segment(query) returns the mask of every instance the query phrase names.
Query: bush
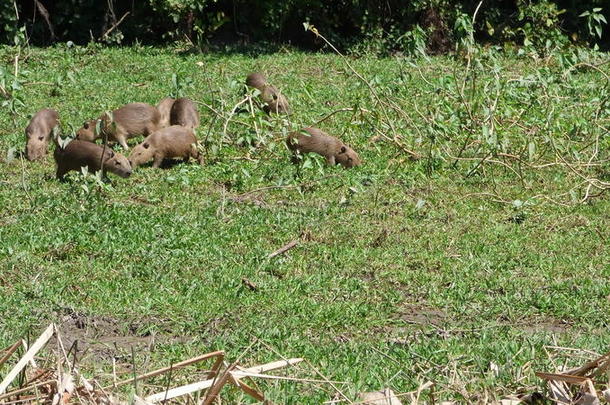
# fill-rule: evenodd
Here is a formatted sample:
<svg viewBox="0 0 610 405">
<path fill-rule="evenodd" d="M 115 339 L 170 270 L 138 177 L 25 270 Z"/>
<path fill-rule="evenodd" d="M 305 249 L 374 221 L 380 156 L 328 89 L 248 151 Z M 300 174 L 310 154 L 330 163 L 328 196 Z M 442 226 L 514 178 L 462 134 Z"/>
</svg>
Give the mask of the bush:
<svg viewBox="0 0 610 405">
<path fill-rule="evenodd" d="M 302 29 L 302 22 L 311 22 L 333 43 L 345 50 L 386 54 L 398 51 L 409 53 L 420 46 L 423 38 L 427 53 L 445 53 L 453 50 L 463 34 L 464 21 L 471 19 L 479 1 L 417 0 L 407 2 L 396 0 L 377 2 L 362 0 L 260 0 L 255 2 L 243 0 L 149 0 L 136 2 L 81 0 L 15 0 L 15 3 L 5 1 L 0 4 L 0 25 L 4 28 L 0 39 L 5 43 L 11 43 L 18 26 L 26 26 L 28 35 L 34 44 L 44 45 L 57 41 L 70 41 L 83 44 L 92 40 L 109 43 L 134 42 L 156 43 L 187 38 L 202 49 L 209 43 L 250 43 L 259 41 L 292 44 L 309 48 L 318 48 L 324 45 Z M 474 25 L 476 41 L 500 43 L 507 42 L 543 49 L 575 43 L 609 45 L 606 22 L 610 7 L 602 8 L 602 0 L 577 1 L 573 0 L 517 0 L 513 2 L 483 2 Z M 15 13 L 15 6 L 19 12 L 19 20 Z"/>
</svg>

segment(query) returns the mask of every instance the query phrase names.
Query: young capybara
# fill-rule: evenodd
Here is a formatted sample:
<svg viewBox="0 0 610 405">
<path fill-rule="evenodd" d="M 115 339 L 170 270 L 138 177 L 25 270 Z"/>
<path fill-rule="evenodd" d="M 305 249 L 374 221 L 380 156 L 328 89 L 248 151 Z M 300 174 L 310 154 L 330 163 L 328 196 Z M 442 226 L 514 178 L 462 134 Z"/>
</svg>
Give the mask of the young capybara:
<svg viewBox="0 0 610 405">
<path fill-rule="evenodd" d="M 104 171 L 110 172 L 124 178 L 129 177 L 133 171 L 127 158 L 121 154 L 115 153 L 112 149 L 89 142 L 74 139 L 62 148 L 57 146 L 54 153 L 55 162 L 57 167 L 56 176 L 61 181 L 66 173 L 73 170 L 80 171 L 80 167 L 87 167 L 90 172 L 96 172 L 100 170 L 100 164 L 103 163 Z"/>
<path fill-rule="evenodd" d="M 199 161 L 199 153 L 197 149 L 197 140 L 192 130 L 182 126 L 175 125 L 161 129 L 146 137 L 142 143 L 134 147 L 129 157 L 130 164 L 134 169 L 139 166 L 153 159 L 153 167 L 159 168 L 164 159 L 177 158 L 182 158 L 187 162 L 191 156 Z"/>
<path fill-rule="evenodd" d="M 331 165 L 340 164 L 347 168 L 358 166 L 362 163 L 357 153 L 351 148 L 343 143 L 338 139 L 328 134 L 317 128 L 309 127 L 299 132 L 291 132 L 286 141 L 288 148 L 294 153 L 305 153 L 312 152 L 325 156 L 327 164 Z"/>
<path fill-rule="evenodd" d="M 52 109 L 42 109 L 33 116 L 25 130 L 26 140 L 26 158 L 31 161 L 39 159 L 45 156 L 48 150 L 48 144 L 52 137 L 54 128 L 58 125 L 59 121 L 58 113 Z"/>
<path fill-rule="evenodd" d="M 267 113 L 286 114 L 290 114 L 290 109 L 287 98 L 275 87 L 269 84 L 265 76 L 260 73 L 256 72 L 248 75 L 246 79 L 246 85 L 258 89 L 260 92 L 260 98 L 265 104 L 263 110 Z"/>
<path fill-rule="evenodd" d="M 194 103 L 189 98 L 177 98 L 171 107 L 170 118 L 170 125 L 180 125 L 192 129 L 196 129 L 200 124 L 199 114 Z"/>
<path fill-rule="evenodd" d="M 106 135 L 109 141 L 114 141 L 119 143 L 126 151 L 128 147 L 126 140 L 141 135 L 148 136 L 159 128 L 160 120 L 160 114 L 157 108 L 145 103 L 131 103 L 113 111 L 110 115 L 105 113 L 97 120 L 91 120 L 84 123 L 82 128 L 77 131 L 76 139 L 80 140 L 93 142 L 97 139 L 102 138 Z M 96 124 L 100 120 L 100 133 L 96 132 Z"/>
<path fill-rule="evenodd" d="M 156 107 L 160 114 L 160 123 L 159 128 L 164 128 L 170 126 L 170 112 L 174 103 L 176 100 L 171 97 L 166 97 L 159 102 Z"/>
</svg>

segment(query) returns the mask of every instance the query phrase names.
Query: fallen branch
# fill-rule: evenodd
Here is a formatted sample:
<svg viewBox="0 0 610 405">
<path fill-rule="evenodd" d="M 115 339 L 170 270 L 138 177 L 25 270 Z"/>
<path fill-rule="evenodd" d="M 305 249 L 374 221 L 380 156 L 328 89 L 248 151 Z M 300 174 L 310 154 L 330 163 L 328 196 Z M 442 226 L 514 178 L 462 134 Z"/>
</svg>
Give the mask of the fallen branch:
<svg viewBox="0 0 610 405">
<path fill-rule="evenodd" d="M 53 378 L 39 383 L 34 384 L 18 389 L 7 392 L 4 394 L 0 395 L 0 401 L 18 394 L 20 394 L 45 385 L 56 385 L 58 381 L 57 382 L 57 378 Z"/>
<path fill-rule="evenodd" d="M 175 388 L 148 396 L 144 400 L 151 402 L 158 402 L 166 399 L 170 399 L 210 388 L 215 384 L 216 379 L 210 379 Z M 261 373 L 293 365 L 304 360 L 301 358 L 295 358 L 284 361 L 278 361 L 248 368 L 243 371 L 251 373 Z M 238 376 L 234 379 L 239 380 Z"/>
<path fill-rule="evenodd" d="M 29 361 L 33 359 L 36 354 L 48 341 L 55 332 L 55 326 L 52 322 L 39 337 L 15 366 L 11 370 L 0 384 L 0 394 L 4 394 L 8 387 L 23 369 Z"/>
<path fill-rule="evenodd" d="M 6 352 L 4 356 L 0 359 L 0 366 L 6 362 L 11 356 L 19 347 L 21 343 L 22 342 L 18 341 L 11 346 L 4 350 L 2 350 Z"/>
<path fill-rule="evenodd" d="M 588 372 L 600 366 L 605 362 L 607 363 L 610 362 L 610 351 L 594 360 L 587 363 L 580 367 L 568 370 L 564 374 L 580 376 L 584 376 Z"/>
<path fill-rule="evenodd" d="M 328 119 L 334 115 L 340 112 L 357 111 L 363 112 L 370 113 L 370 111 L 366 109 L 362 108 L 357 108 L 357 109 L 349 107 L 344 108 L 338 109 L 328 114 L 311 125 L 311 127 L 315 127 L 316 126 L 322 122 Z"/>
<path fill-rule="evenodd" d="M 271 253 L 268 256 L 269 259 L 282 254 L 298 245 L 299 241 L 298 239 L 295 239 L 282 247 Z"/>
<path fill-rule="evenodd" d="M 167 372 L 171 370 L 173 371 L 204 360 L 216 357 L 224 357 L 225 351 L 216 351 L 188 359 L 183 361 L 172 365 L 173 366 L 166 367 L 140 375 L 136 377 L 121 381 L 115 384 L 103 388 L 108 389 L 128 384 L 144 379 L 160 375 Z"/>
</svg>

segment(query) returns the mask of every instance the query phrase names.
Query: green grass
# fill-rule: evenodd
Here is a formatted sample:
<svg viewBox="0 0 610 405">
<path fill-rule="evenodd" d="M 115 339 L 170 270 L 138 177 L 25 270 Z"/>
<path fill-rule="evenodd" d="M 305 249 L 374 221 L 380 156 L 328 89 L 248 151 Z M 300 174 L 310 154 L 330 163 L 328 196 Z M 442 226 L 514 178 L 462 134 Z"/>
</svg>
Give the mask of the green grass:
<svg viewBox="0 0 610 405">
<path fill-rule="evenodd" d="M 547 346 L 566 346 L 601 352 L 608 351 L 610 201 L 604 193 L 579 205 L 584 193 L 583 180 L 563 164 L 534 168 L 562 157 L 573 163 L 588 161 L 598 135 L 600 148 L 593 167 L 577 170 L 607 182 L 608 116 L 604 74 L 592 69 L 568 71 L 557 56 L 542 60 L 482 55 L 461 99 L 464 64 L 447 57 L 413 61 L 367 58 L 349 60 L 377 92 L 400 106 L 400 112 L 376 104 L 368 87 L 356 79 L 339 56 L 290 52 L 258 56 L 238 54 L 183 55 L 174 49 L 136 48 L 57 48 L 24 50 L 19 66 L 22 88 L 13 93 L 25 104 L 0 115 L 0 153 L 24 147 L 23 131 L 31 114 L 44 106 L 58 109 L 65 132 L 108 109 L 136 101 L 154 104 L 175 90 L 171 76 L 177 74 L 181 93 L 227 114 L 243 97 L 241 84 L 249 71 L 263 70 L 288 97 L 295 112 L 288 121 L 240 113 L 223 134 L 223 121 L 201 103 L 200 139 L 208 138 L 207 164 L 179 164 L 163 171 L 142 166 L 129 179 L 112 178 L 112 184 L 101 188 L 77 175 L 65 184 L 55 181 L 53 156 L 32 164 L 18 157 L 0 164 L 0 347 L 24 335 L 36 336 L 51 320 L 62 324 L 70 313 L 115 324 L 109 335 L 158 336 L 152 350 L 137 349 L 137 368 L 142 372 L 204 352 L 224 348 L 232 362 L 257 338 L 286 357 L 304 357 L 330 379 L 349 382 L 341 388 L 349 396 L 390 385 L 397 392 L 410 391 L 429 379 L 437 383 L 436 398 L 476 401 L 486 395 L 496 399 L 530 385 L 542 385 L 533 372 L 555 370 L 551 359 L 565 354 Z M 282 141 L 282 130 L 310 125 L 335 110 L 348 107 L 365 108 L 369 113 L 340 112 L 318 125 L 355 147 L 365 164 L 353 170 L 322 167 L 316 159 L 297 172 Z M 320 403 L 334 396 L 331 386 L 291 383 L 263 383 L 267 396 L 276 403 Z M 107 380 L 112 360 L 92 354 L 82 360 L 84 370 Z M 270 349 L 258 343 L 244 358 L 247 366 L 279 358 Z M 390 122 L 403 145 L 423 156 L 414 161 L 391 141 L 372 141 L 376 128 L 392 138 Z M 498 93 L 494 123 L 498 144 L 485 138 L 486 117 Z M 270 260 L 266 255 L 304 234 L 299 246 Z M 131 361 L 127 345 L 120 347 L 119 369 L 128 372 Z M 15 48 L 0 48 L 2 62 L 11 73 Z M 501 164 L 479 163 L 490 147 Z M 240 146 L 239 137 L 258 140 L 258 147 Z M 523 165 L 496 153 L 520 155 Z M 463 144 L 467 144 L 462 160 L 452 165 Z M 244 286 L 242 277 L 257 285 L 256 292 Z M 492 362 L 500 368 L 497 377 L 489 370 Z M 297 375 L 319 378 L 311 370 Z M 579 365 L 582 356 L 567 361 Z"/>
</svg>

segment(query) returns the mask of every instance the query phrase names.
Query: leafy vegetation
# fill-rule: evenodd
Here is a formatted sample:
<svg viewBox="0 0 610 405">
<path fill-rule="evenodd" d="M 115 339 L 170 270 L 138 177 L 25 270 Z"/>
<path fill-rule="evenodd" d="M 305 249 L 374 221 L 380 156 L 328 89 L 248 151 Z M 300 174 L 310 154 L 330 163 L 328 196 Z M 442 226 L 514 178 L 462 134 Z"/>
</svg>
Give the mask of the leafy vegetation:
<svg viewBox="0 0 610 405">
<path fill-rule="evenodd" d="M 240 0 L 152 0 L 133 2 L 78 0 L 33 1 L 15 0 L 4 2 L 0 9 L 0 23 L 5 29 L 0 39 L 10 43 L 21 26 L 27 26 L 28 35 L 34 43 L 47 45 L 59 41 L 83 44 L 93 41 L 115 44 L 140 42 L 149 43 L 187 39 L 197 48 L 203 51 L 226 44 L 247 44 L 260 41 L 279 44 L 290 42 L 307 48 L 320 48 L 323 44 L 300 29 L 303 21 L 317 26 L 340 48 L 357 54 L 372 53 L 383 55 L 412 52 L 414 40 L 423 40 L 427 51 L 433 54 L 452 52 L 462 39 L 464 16 L 479 15 L 473 25 L 477 42 L 508 46 L 523 45 L 546 51 L 571 44 L 608 46 L 609 35 L 603 35 L 610 10 L 603 0 L 576 1 L 572 0 L 557 0 L 498 2 L 431 0 L 373 2 L 361 0 L 322 1 L 318 0 L 260 0 L 255 2 Z"/>
<path fill-rule="evenodd" d="M 580 49 L 541 57 L 527 49 L 513 56 L 469 45 L 454 58 L 443 56 L 408 59 L 349 58 L 292 51 L 254 56 L 231 52 L 194 55 L 175 48 L 104 48 L 93 44 L 86 47 L 59 45 L 49 48 L 0 47 L 2 90 L 6 113 L 0 116 L 0 319 L 0 347 L 55 320 L 65 324 L 66 317 L 110 320 L 123 335 L 157 337 L 149 350 L 137 350 L 136 366 L 148 369 L 206 351 L 225 348 L 234 359 L 257 338 L 287 357 L 304 356 L 330 379 L 349 382 L 340 387 L 348 395 L 389 385 L 398 392 L 416 389 L 421 381 L 436 381 L 435 397 L 472 401 L 496 398 L 537 383 L 534 370 L 554 370 L 548 354 L 560 346 L 606 352 L 610 303 L 608 252 L 610 205 L 607 195 L 610 110 L 606 55 Z M 66 134 L 100 112 L 137 100 L 154 104 L 168 94 L 183 94 L 198 102 L 203 121 L 198 134 L 207 157 L 205 165 L 177 164 L 163 170 L 141 167 L 128 179 L 113 178 L 111 185 L 75 173 L 66 184 L 55 181 L 52 157 L 30 164 L 21 155 L 28 116 L 43 107 L 57 108 Z M 355 147 L 365 164 L 352 170 L 323 166 L 320 160 L 309 156 L 300 168 L 292 165 L 283 142 L 286 131 L 315 123 Z M 268 117 L 249 105 L 242 80 L 253 70 L 263 71 L 289 97 L 294 114 L 287 118 Z M 272 402 L 319 403 L 335 395 L 329 386 L 276 382 L 265 385 Z M 97 353 L 84 360 L 86 373 L 109 373 L 113 358 Z M 120 373 L 130 371 L 129 348 L 111 347 Z M 268 260 L 267 255 L 295 238 L 301 243 L 283 255 Z M 254 362 L 277 358 L 259 346 L 247 359 Z"/>
</svg>

